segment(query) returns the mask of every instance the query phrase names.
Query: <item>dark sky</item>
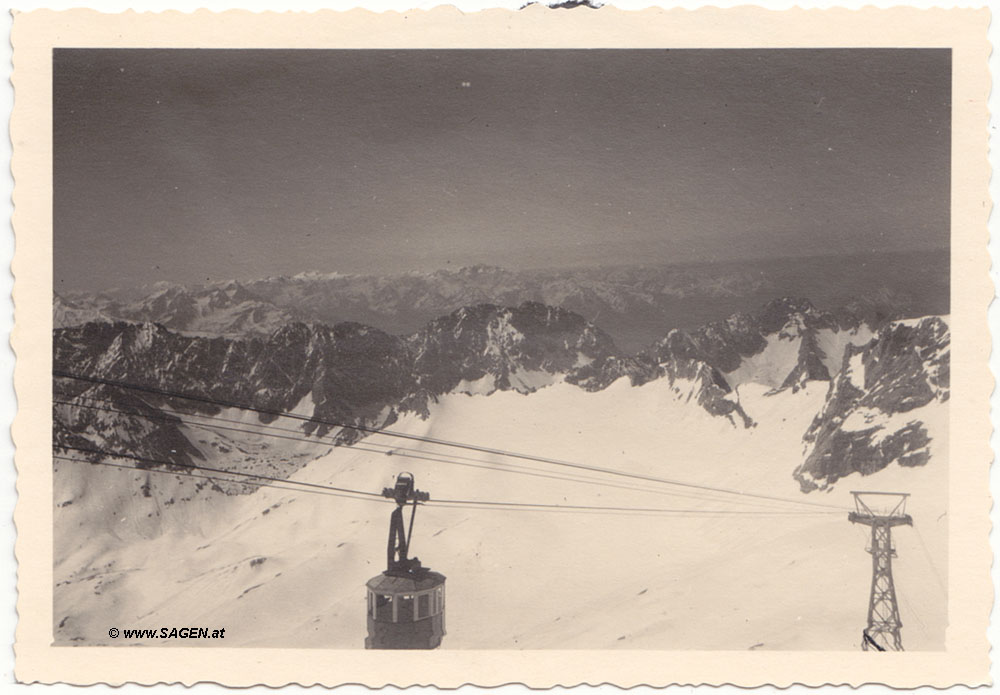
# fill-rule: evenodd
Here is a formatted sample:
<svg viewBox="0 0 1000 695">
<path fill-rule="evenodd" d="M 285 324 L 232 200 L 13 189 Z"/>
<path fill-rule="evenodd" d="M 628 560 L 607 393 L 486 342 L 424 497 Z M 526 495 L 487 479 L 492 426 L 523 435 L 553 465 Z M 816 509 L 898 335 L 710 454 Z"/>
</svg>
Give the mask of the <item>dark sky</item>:
<svg viewBox="0 0 1000 695">
<path fill-rule="evenodd" d="M 188 282 L 299 273 L 306 270 L 383 273 L 487 263 L 516 268 L 669 262 L 944 247 L 949 241 L 950 52 L 946 50 L 887 50 L 269 51 L 60 49 L 54 55 L 54 229 L 56 290 L 96 289 L 165 280 Z"/>
</svg>

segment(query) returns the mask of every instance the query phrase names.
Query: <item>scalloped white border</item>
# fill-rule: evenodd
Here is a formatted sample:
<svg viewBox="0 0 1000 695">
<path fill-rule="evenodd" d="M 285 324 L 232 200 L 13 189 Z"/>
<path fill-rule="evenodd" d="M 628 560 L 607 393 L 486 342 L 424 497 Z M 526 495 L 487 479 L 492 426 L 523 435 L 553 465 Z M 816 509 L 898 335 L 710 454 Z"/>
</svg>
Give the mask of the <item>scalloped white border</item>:
<svg viewBox="0 0 1000 695">
<path fill-rule="evenodd" d="M 572 45 L 795 45 L 955 45 L 955 145 L 953 175 L 953 357 L 952 460 L 967 469 L 954 475 L 952 509 L 970 508 L 969 519 L 953 519 L 953 618 L 945 654 L 897 654 L 873 664 L 869 654 L 835 653 L 614 652 L 439 652 L 388 659 L 381 653 L 322 651 L 268 650 L 51 648 L 42 634 L 49 630 L 51 557 L 32 548 L 46 546 L 45 528 L 52 505 L 45 503 L 43 513 L 28 513 L 33 497 L 50 500 L 30 471 L 32 447 L 47 448 L 49 382 L 47 357 L 50 341 L 51 253 L 46 243 L 48 196 L 45 162 L 48 144 L 37 136 L 46 127 L 48 111 L 30 119 L 19 101 L 14 126 L 17 177 L 15 224 L 21 234 L 14 262 L 18 316 L 40 317 L 15 328 L 14 343 L 21 360 L 16 376 L 21 412 L 15 427 L 22 503 L 17 512 L 21 585 L 17 675 L 23 680 L 89 682 L 218 680 L 233 685 L 298 683 L 432 683 L 449 687 L 466 682 L 492 684 L 516 681 L 537 685 L 609 681 L 622 685 L 681 682 L 772 684 L 870 681 L 906 685 L 982 682 L 986 676 L 984 608 L 989 591 L 985 480 L 982 462 L 993 458 L 986 448 L 986 402 L 992 385 L 984 365 L 989 345 L 983 315 L 989 296 L 986 255 L 982 253 L 987 210 L 985 133 L 986 61 L 985 24 L 982 13 L 832 12 L 815 21 L 802 9 L 776 14 L 748 8 L 687 13 L 593 11 L 462 14 L 451 7 L 430 14 L 420 11 L 377 15 L 366 12 L 319 16 L 199 15 L 128 16 L 126 35 L 135 36 L 150 24 L 181 31 L 170 45 L 207 45 L 235 32 L 259 45 L 281 45 L 310 38 L 339 45 L 369 45 L 376 34 L 380 45 L 484 45 L 549 45 L 568 37 Z M 124 18 L 104 15 L 63 16 L 59 41 L 77 45 L 116 45 L 116 31 L 103 31 Z M 27 81 L 32 40 L 17 44 L 15 80 L 20 98 L 39 83 Z M 514 43 L 495 29 L 495 22 L 521 31 Z M 173 3 L 180 8 L 203 6 L 221 10 L 232 3 Z M 15 41 L 25 28 L 43 13 L 17 19 Z M 226 32 L 183 29 L 193 23 L 223 27 Z M 266 37 L 245 34 L 245 27 L 266 25 Z M 100 8 L 113 11 L 136 4 L 107 2 Z M 381 5 L 403 11 L 413 4 L 390 1 Z M 642 8 L 649 2 L 619 2 L 620 7 Z M 287 6 L 310 10 L 317 5 L 299 2 Z M 968 619 L 972 630 L 965 634 L 957 627 Z"/>
</svg>

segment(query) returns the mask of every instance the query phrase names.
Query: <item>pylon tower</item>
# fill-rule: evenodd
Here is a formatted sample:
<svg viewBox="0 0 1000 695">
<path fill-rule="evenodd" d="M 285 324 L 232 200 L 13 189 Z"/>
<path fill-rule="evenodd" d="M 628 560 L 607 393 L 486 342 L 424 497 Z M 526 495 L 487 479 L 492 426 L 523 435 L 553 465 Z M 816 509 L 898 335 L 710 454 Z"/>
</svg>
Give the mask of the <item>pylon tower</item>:
<svg viewBox="0 0 1000 695">
<path fill-rule="evenodd" d="M 853 492 L 856 510 L 848 515 L 849 521 L 871 527 L 871 539 L 869 551 L 872 557 L 872 577 L 867 625 L 862 634 L 862 650 L 903 651 L 900 632 L 902 625 L 899 613 L 892 572 L 892 558 L 896 556 L 890 530 L 897 525 L 912 525 L 912 518 L 904 511 L 908 493 L 864 492 Z"/>
</svg>

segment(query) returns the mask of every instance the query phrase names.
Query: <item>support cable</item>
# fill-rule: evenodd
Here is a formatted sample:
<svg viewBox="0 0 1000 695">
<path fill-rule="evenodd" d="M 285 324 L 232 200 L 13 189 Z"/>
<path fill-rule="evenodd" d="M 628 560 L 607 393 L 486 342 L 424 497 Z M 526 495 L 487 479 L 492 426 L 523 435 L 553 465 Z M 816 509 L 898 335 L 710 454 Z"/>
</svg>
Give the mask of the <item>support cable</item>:
<svg viewBox="0 0 1000 695">
<path fill-rule="evenodd" d="M 924 555 L 934 575 L 936 582 L 945 598 L 947 598 L 947 589 L 944 581 L 933 558 L 928 549 L 917 524 L 914 524 L 913 527 Z"/>
<path fill-rule="evenodd" d="M 746 505 L 767 509 L 774 508 L 788 508 L 778 506 L 773 502 L 727 498 L 710 497 L 702 493 L 687 493 L 599 480 L 594 478 L 540 472 L 536 469 L 509 463 L 493 463 L 465 456 L 415 449 L 365 441 L 364 444 L 347 445 L 348 449 L 384 455 L 389 454 L 411 459 L 559 480 L 668 496 L 731 504 Z M 325 442 L 301 433 L 296 436 L 218 425 L 213 422 L 200 422 L 190 419 L 194 417 L 211 419 L 215 416 L 197 414 L 167 415 L 123 410 L 103 405 L 54 400 L 54 404 L 84 408 L 167 422 L 174 424 L 179 423 L 194 427 L 235 432 L 335 447 L 342 446 L 335 442 Z M 292 433 L 301 432 L 294 429 L 254 423 L 242 423 L 236 419 L 215 418 L 223 422 L 228 422 Z M 93 401 L 104 402 L 92 397 L 83 397 Z M 381 447 L 386 450 L 367 448 L 372 446 Z"/>
<path fill-rule="evenodd" d="M 433 505 L 446 505 L 465 508 L 494 508 L 509 511 L 538 511 L 545 510 L 674 514 L 681 515 L 752 515 L 784 516 L 832 514 L 836 512 L 725 510 L 703 509 L 625 507 L 487 501 L 440 499 L 422 503 Z M 249 483 L 293 491 L 301 491 L 287 486 L 301 486 L 330 493 L 337 492 L 339 496 L 356 495 L 366 499 L 384 501 L 384 497 L 380 494 L 319 484 L 272 477 L 195 465 L 191 465 L 182 468 L 232 475 L 254 479 Z M 122 458 L 155 465 L 179 466 L 179 464 L 151 459 L 127 454 L 60 445 L 60 449 L 114 458 Z M 138 471 L 177 475 L 188 475 L 188 470 L 170 470 L 108 464 L 82 459 L 71 459 L 78 462 L 134 469 Z M 66 461 L 70 458 L 56 455 L 55 457 Z M 222 482 L 237 482 L 232 480 L 222 480 Z"/>
<path fill-rule="evenodd" d="M 597 472 L 639 480 L 759 499 L 763 499 L 807 506 L 828 508 L 842 511 L 845 507 L 817 502 L 812 502 L 710 486 L 630 472 L 493 448 L 353 424 L 341 423 L 277 410 L 260 408 L 216 399 L 173 392 L 161 389 L 94 377 L 88 377 L 55 370 L 52 374 L 58 378 L 65 378 L 90 383 L 133 390 L 169 398 L 176 398 L 209 404 L 214 406 L 247 410 L 277 417 L 284 417 L 334 427 L 339 427 L 371 434 L 377 434 L 411 440 L 553 465 Z"/>
</svg>

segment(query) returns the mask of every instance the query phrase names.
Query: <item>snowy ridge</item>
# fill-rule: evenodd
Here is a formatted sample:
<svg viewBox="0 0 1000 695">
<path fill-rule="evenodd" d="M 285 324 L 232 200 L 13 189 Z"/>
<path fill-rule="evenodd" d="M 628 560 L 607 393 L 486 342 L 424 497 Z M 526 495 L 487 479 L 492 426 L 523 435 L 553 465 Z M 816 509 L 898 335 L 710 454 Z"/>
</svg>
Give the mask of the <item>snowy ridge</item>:
<svg viewBox="0 0 1000 695">
<path fill-rule="evenodd" d="M 83 303 L 79 304 L 68 300 L 55 293 L 53 300 L 53 326 L 57 328 L 94 322 L 110 321 L 111 319 L 101 311 Z"/>
<path fill-rule="evenodd" d="M 300 319 L 299 315 L 291 309 L 281 308 L 249 291 L 243 284 L 234 281 L 215 285 L 202 290 L 194 291 L 175 285 L 164 284 L 155 288 L 148 296 L 129 302 L 110 299 L 105 296 L 77 298 L 76 304 L 57 296 L 54 314 L 54 327 L 61 328 L 79 326 L 94 320 L 121 320 L 138 323 L 153 322 L 175 330 L 197 335 L 218 336 L 268 335 L 284 325 Z"/>
<path fill-rule="evenodd" d="M 568 376 L 567 380 L 591 390 L 598 390 L 626 375 L 635 386 L 658 378 L 693 380 L 699 384 L 697 402 L 709 412 L 726 418 L 736 426 L 752 427 L 756 416 L 741 405 L 738 390 L 749 384 L 765 385 L 773 392 L 802 389 L 809 381 L 828 381 L 837 375 L 845 346 L 868 343 L 874 330 L 867 317 L 856 316 L 845 310 L 835 312 L 819 311 L 804 299 L 784 298 L 767 303 L 758 314 L 735 314 L 723 321 L 713 322 L 693 331 L 674 329 L 648 349 L 632 357 L 611 357 Z"/>
</svg>

